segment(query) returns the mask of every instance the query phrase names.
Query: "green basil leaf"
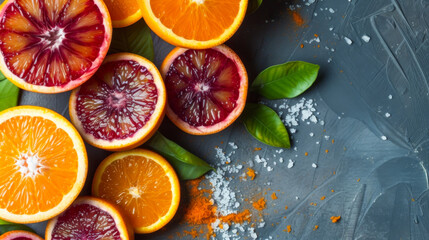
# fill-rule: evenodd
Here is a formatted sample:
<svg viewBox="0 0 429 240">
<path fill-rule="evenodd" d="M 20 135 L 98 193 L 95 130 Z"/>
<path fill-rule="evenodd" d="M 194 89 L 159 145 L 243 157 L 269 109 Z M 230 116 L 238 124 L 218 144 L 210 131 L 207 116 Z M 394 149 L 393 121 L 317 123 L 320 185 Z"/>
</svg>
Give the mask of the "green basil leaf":
<svg viewBox="0 0 429 240">
<path fill-rule="evenodd" d="M 276 147 L 290 148 L 290 141 L 288 133 L 285 126 L 276 112 L 270 108 L 264 105 L 260 104 L 247 103 L 245 108 L 244 115 L 244 123 L 247 130 L 253 137 L 265 144 Z"/>
<path fill-rule="evenodd" d="M 251 90 L 259 92 L 259 94 L 268 99 L 272 99 L 293 98 L 303 93 L 313 84 L 317 77 L 320 66 L 302 61 L 295 61 L 269 67 L 260 73 L 252 84 Z"/>
<path fill-rule="evenodd" d="M 147 143 L 148 146 L 166 158 L 172 165 L 175 169 L 180 179 L 185 180 L 189 180 L 198 178 L 207 172 L 215 169 L 200 158 L 189 152 L 177 144 L 163 136 L 161 133 L 157 132 Z"/>
<path fill-rule="evenodd" d="M 25 225 L 17 224 L 5 221 L 0 219 L 0 235 L 1 235 L 7 232 L 17 230 L 23 230 L 35 233 L 34 230 L 29 227 Z"/>
<path fill-rule="evenodd" d="M 262 4 L 263 0 L 249 0 L 248 3 L 247 10 L 246 14 L 251 14 L 255 12 L 260 6 Z"/>
<path fill-rule="evenodd" d="M 5 78 L 5 77 L 0 71 L 0 111 L 4 110 L 11 107 L 16 106 L 18 102 L 19 92 L 19 88 L 15 86 L 15 85 Z"/>
<path fill-rule="evenodd" d="M 144 57 L 152 61 L 154 60 L 154 51 L 152 38 L 150 29 L 142 18 L 141 20 L 130 26 L 122 28 L 114 28 L 113 33 L 112 40 L 110 48 L 110 53 L 127 52 L 136 54 Z"/>
</svg>

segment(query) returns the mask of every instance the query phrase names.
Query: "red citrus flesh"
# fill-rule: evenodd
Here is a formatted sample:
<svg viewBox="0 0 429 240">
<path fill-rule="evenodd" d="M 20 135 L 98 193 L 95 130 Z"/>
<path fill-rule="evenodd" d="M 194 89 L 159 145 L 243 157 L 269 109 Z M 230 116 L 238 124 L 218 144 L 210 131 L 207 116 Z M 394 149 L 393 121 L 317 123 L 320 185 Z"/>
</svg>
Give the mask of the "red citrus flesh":
<svg viewBox="0 0 429 240">
<path fill-rule="evenodd" d="M 166 59 L 163 64 L 162 71 L 165 81 L 168 99 L 168 107 L 167 114 L 170 119 L 183 130 L 192 134 L 208 134 L 220 131 L 232 123 L 242 111 L 246 100 L 247 82 L 247 74 L 239 58 L 231 49 L 221 45 L 214 48 L 202 50 L 176 50 L 177 53 L 172 52 Z M 174 58 L 174 60 L 167 60 L 170 58 Z"/>
<path fill-rule="evenodd" d="M 83 83 L 97 70 L 106 54 L 110 43 L 112 30 L 109 16 L 103 1 L 96 0 L 10 0 L 0 11 L 0 66 L 6 77 L 22 88 L 32 91 L 48 93 L 67 91 Z"/>
<path fill-rule="evenodd" d="M 141 133 L 145 128 L 149 127 L 148 131 L 151 130 L 149 125 L 157 125 L 163 117 L 165 101 L 162 96 L 165 95 L 165 90 L 159 73 L 155 66 L 147 60 L 143 63 L 138 60 L 144 58 L 131 54 L 116 54 L 108 57 L 105 62 L 91 79 L 73 92 L 70 102 L 70 114 L 73 122 L 88 141 L 101 148 L 106 147 L 110 144 L 115 145 L 115 142 L 134 140 L 140 144 L 140 140 L 147 138 L 150 133 L 143 135 Z M 150 66 L 145 64 L 150 63 Z"/>
<path fill-rule="evenodd" d="M 15 230 L 13 231 L 7 232 L 0 236 L 0 240 L 42 240 L 42 238 L 37 235 L 33 233 L 21 230 Z"/>
<path fill-rule="evenodd" d="M 113 218 L 109 213 L 89 204 L 84 203 L 84 204 L 73 205 L 61 215 L 59 216 L 54 228 L 51 233 L 52 239 L 60 240 L 77 239 L 103 239 L 103 237 L 114 240 L 121 240 L 120 233 Z"/>
</svg>

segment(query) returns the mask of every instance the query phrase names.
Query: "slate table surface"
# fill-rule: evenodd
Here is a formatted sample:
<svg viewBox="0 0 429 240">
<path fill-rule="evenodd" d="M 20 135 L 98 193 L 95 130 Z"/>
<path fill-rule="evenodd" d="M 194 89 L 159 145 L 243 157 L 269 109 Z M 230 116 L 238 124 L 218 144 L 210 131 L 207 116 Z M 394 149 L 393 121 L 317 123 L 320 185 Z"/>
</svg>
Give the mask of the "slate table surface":
<svg viewBox="0 0 429 240">
<path fill-rule="evenodd" d="M 292 133 L 292 148 L 278 155 L 286 160 L 291 159 L 295 162 L 294 168 L 287 168 L 287 163 L 277 164 L 271 173 L 260 164 L 253 165 L 259 176 L 251 182 L 232 181 L 231 185 L 243 195 L 250 195 L 253 188 L 264 192 L 269 182 L 271 188 L 282 192 L 277 205 L 267 207 L 264 217 L 267 226 L 256 230 L 258 238 L 291 239 L 429 239 L 429 202 L 427 169 L 429 165 L 429 24 L 429 0 L 346 0 L 302 1 L 266 0 L 257 12 L 247 17 L 238 31 L 227 43 L 242 59 L 248 71 L 251 82 L 261 70 L 272 65 L 294 60 L 308 61 L 322 66 L 315 85 L 304 94 L 292 100 L 263 101 L 273 107 L 286 103 L 291 106 L 303 98 L 313 99 L 316 105 L 318 124 L 307 124 L 303 121 L 295 128 L 297 133 Z M 240 121 L 218 134 L 207 136 L 190 136 L 180 131 L 166 119 L 160 129 L 165 135 L 214 165 L 220 160 L 215 158 L 215 145 L 228 150 L 228 142 L 233 142 L 239 146 L 233 159 L 248 162 L 253 160 L 256 154 L 270 159 L 278 149 L 266 146 L 250 137 Z M 52 109 L 69 118 L 67 106 L 69 93 L 47 95 L 23 92 L 20 101 L 20 105 L 37 105 Z M 81 195 L 90 194 L 90 183 L 96 167 L 110 153 L 87 146 L 90 161 L 88 179 Z M 148 235 L 136 235 L 136 239 L 163 239 L 184 229 L 178 216 L 162 231 Z M 159 67 L 163 59 L 173 47 L 154 35 L 155 63 Z M 296 26 L 291 16 L 290 6 L 297 7 L 305 22 L 304 26 Z M 46 222 L 32 225 L 39 234 L 43 235 Z M 334 215 L 342 215 L 342 220 L 336 224 L 332 224 L 329 218 Z M 283 232 L 288 224 L 294 229 L 290 234 Z M 369 42 L 361 40 L 364 35 L 371 37 Z M 261 151 L 256 153 L 250 150 L 261 146 Z M 312 230 L 315 224 L 320 226 L 316 232 Z M 344 36 L 352 41 L 351 46 L 346 42 Z M 327 196 L 323 202 L 317 200 L 322 196 Z M 317 201 L 317 207 L 309 204 Z M 284 205 L 288 205 L 289 209 L 284 211 Z M 317 164 L 317 168 L 312 167 L 313 162 Z M 315 33 L 321 42 L 316 41 Z"/>
</svg>

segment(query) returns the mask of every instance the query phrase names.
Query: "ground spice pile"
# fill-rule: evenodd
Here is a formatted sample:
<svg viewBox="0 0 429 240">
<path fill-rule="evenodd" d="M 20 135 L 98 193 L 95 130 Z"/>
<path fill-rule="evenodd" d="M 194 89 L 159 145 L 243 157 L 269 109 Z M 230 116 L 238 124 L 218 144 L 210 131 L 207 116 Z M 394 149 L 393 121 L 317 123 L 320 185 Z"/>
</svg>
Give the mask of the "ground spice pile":
<svg viewBox="0 0 429 240">
<path fill-rule="evenodd" d="M 190 231 L 183 231 L 184 235 L 190 235 L 194 238 L 200 237 L 200 234 L 205 234 L 208 240 L 209 239 L 216 236 L 214 229 L 214 227 L 223 229 L 232 224 L 241 224 L 251 221 L 251 214 L 249 210 L 245 208 L 242 212 L 233 213 L 223 216 L 218 213 L 216 207 L 211 199 L 213 192 L 209 189 L 199 188 L 200 185 L 203 178 L 187 182 L 187 186 L 189 197 L 189 202 L 185 210 L 182 221 L 193 227 Z M 194 228 L 206 226 L 205 231 L 198 231 Z"/>
</svg>

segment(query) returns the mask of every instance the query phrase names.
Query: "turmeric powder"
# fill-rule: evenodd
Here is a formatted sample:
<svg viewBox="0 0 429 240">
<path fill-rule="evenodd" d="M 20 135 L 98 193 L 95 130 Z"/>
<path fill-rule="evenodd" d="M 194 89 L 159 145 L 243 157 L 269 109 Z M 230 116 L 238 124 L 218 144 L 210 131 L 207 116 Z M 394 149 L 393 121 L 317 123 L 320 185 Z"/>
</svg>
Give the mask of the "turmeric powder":
<svg viewBox="0 0 429 240">
<path fill-rule="evenodd" d="M 207 226 L 207 240 L 211 237 L 215 237 L 215 234 L 211 225 L 217 220 L 221 221 L 219 227 L 222 228 L 224 223 L 230 224 L 237 223 L 250 222 L 251 218 L 251 214 L 249 210 L 246 209 L 241 212 L 231 214 L 224 216 L 217 214 L 217 208 L 210 199 L 213 192 L 211 190 L 203 189 L 198 189 L 199 186 L 203 178 L 198 179 L 187 182 L 188 191 L 190 196 L 190 201 L 187 206 L 182 220 L 183 221 L 191 225 L 203 225 L 203 224 Z M 195 238 L 200 237 L 198 236 L 204 232 L 202 230 L 199 232 L 194 229 L 189 230 L 191 231 L 183 231 L 184 234 L 189 235 Z"/>
<path fill-rule="evenodd" d="M 263 197 L 261 198 L 257 201 L 252 204 L 255 209 L 260 211 L 265 209 L 266 205 L 265 197 L 264 199 Z"/>
<path fill-rule="evenodd" d="M 329 219 L 331 219 L 332 223 L 336 223 L 336 222 L 340 221 L 341 217 L 342 216 L 333 216 Z"/>
<path fill-rule="evenodd" d="M 275 200 L 279 198 L 277 197 L 275 192 L 274 191 L 271 195 L 272 200 Z"/>
<path fill-rule="evenodd" d="M 245 173 L 251 178 L 252 182 L 256 176 L 255 171 L 251 168 L 246 169 L 249 170 Z"/>
<path fill-rule="evenodd" d="M 289 11 L 289 12 L 291 15 L 293 20 L 296 25 L 296 26 L 300 27 L 304 25 L 305 22 L 303 18 L 302 17 L 299 12 L 295 11 Z"/>
</svg>

